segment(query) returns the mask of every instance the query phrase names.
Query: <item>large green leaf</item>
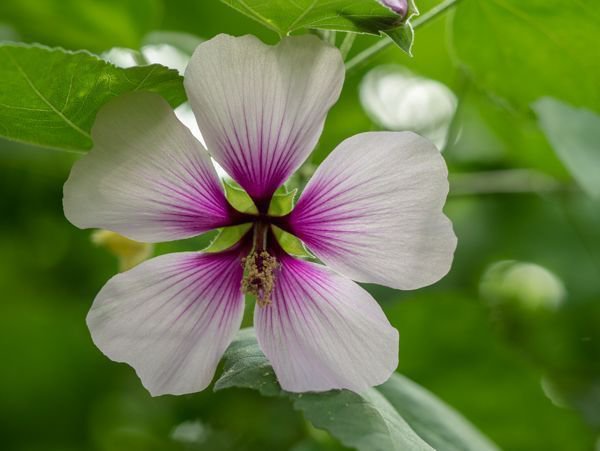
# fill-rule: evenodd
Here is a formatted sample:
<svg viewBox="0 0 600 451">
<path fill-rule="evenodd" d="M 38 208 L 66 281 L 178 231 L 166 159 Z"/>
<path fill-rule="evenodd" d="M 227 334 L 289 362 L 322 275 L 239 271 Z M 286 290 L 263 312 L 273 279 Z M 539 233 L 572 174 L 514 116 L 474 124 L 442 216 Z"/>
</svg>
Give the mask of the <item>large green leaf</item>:
<svg viewBox="0 0 600 451">
<path fill-rule="evenodd" d="M 453 39 L 457 56 L 477 82 L 486 89 L 511 101 L 524 109 L 532 102 L 543 96 L 551 96 L 565 100 L 575 105 L 600 109 L 600 90 L 597 83 L 600 78 L 600 60 L 594 52 L 594 43 L 600 42 L 600 11 L 597 0 L 579 0 L 575 1 L 555 0 L 461 0 L 454 13 L 453 28 Z"/>
<path fill-rule="evenodd" d="M 482 451 L 497 450 L 496 446 L 478 432 L 462 417 L 427 391 L 399 374 L 394 374 L 389 381 L 360 395 L 346 390 L 336 390 L 324 393 L 314 393 L 296 394 L 283 391 L 278 384 L 272 368 L 258 347 L 253 329 L 243 329 L 225 354 L 224 372 L 214 386 L 216 390 L 232 387 L 252 388 L 267 396 L 282 396 L 290 399 L 295 409 L 300 410 L 316 427 L 327 430 L 344 444 L 362 451 L 417 451 L 422 450 L 459 451 Z"/>
<path fill-rule="evenodd" d="M 102 105 L 110 99 L 124 92 L 146 90 L 162 94 L 174 107 L 186 100 L 182 78 L 176 71 L 157 65 L 134 67 L 126 69 L 118 68 L 84 51 L 72 52 L 33 45 L 0 43 L 0 86 L 0 136 L 14 140 L 49 147 L 75 150 L 88 149 L 92 145 L 90 131 L 97 112 Z"/>
<path fill-rule="evenodd" d="M 281 35 L 285 35 L 301 29 L 316 29 L 360 33 L 376 35 L 386 34 L 396 42 L 400 47 L 409 52 L 412 45 L 413 36 L 412 29 L 408 21 L 411 16 L 418 13 L 413 1 L 409 1 L 409 12 L 405 20 L 375 0 L 334 0 L 330 1 L 308 0 L 275 0 L 267 2 L 263 0 L 220 0 L 227 5 L 256 20 Z"/>
<path fill-rule="evenodd" d="M 558 156 L 581 186 L 590 196 L 600 198 L 600 116 L 586 109 L 578 109 L 552 98 L 543 98 L 533 104 L 533 108 L 537 112 L 541 127 L 549 141 L 554 148 Z"/>
<path fill-rule="evenodd" d="M 160 0 L 1 0 L 0 5 L 0 22 L 4 21 L 14 26 L 24 40 L 40 42 L 49 45 L 57 45 L 73 49 L 83 48 L 97 52 L 118 46 L 123 47 L 138 48 L 143 36 L 160 24 L 162 5 Z"/>
</svg>

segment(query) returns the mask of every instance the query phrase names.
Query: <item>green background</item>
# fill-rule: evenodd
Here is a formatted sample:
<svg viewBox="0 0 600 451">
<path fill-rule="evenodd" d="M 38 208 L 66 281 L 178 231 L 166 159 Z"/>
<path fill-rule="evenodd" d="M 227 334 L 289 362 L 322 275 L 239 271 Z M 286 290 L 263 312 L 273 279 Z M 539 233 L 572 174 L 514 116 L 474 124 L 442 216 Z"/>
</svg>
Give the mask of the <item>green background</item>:
<svg viewBox="0 0 600 451">
<path fill-rule="evenodd" d="M 486 193 L 467 183 L 467 192 L 452 192 L 445 210 L 453 222 L 460 242 L 450 275 L 433 287 L 409 293 L 368 286 L 382 304 L 392 324 L 400 330 L 400 372 L 423 385 L 460 411 L 504 450 L 584 451 L 593 449 L 600 425 L 600 203 L 582 194 L 539 129 L 528 104 L 546 94 L 598 111 L 597 97 L 586 95 L 587 83 L 578 73 L 595 70 L 590 46 L 569 47 L 568 71 L 546 56 L 553 52 L 539 47 L 583 30 L 563 30 L 579 18 L 571 12 L 556 24 L 540 10 L 524 24 L 506 14 L 508 1 L 479 2 L 465 0 L 453 14 L 435 19 L 417 30 L 413 58 L 392 46 L 348 77 L 341 98 L 330 114 L 321 141 L 312 158 L 317 164 L 343 139 L 355 133 L 379 129 L 368 118 L 358 102 L 358 86 L 365 71 L 378 64 L 395 63 L 447 84 L 460 98 L 456 122 L 460 138 L 444 152 L 454 182 L 469 174 L 485 178 L 491 172 L 523 169 L 553 177 L 558 188 L 546 192 Z M 283 399 L 263 398 L 253 391 L 234 389 L 177 397 L 150 398 L 128 366 L 108 361 L 92 343 L 85 325 L 85 314 L 99 288 L 117 269 L 116 259 L 90 242 L 90 232 L 76 229 L 62 216 L 62 186 L 78 154 L 0 141 L 0 352 L 3 362 L 0 374 L 0 448 L 10 450 L 286 450 L 343 449 L 334 439 L 308 425 Z M 4 0 L 0 6 L 0 37 L 100 52 L 116 45 L 138 49 L 143 35 L 155 29 L 185 31 L 206 39 L 222 32 L 238 35 L 252 33 L 273 44 L 278 39 L 274 33 L 217 1 L 115 1 Z M 479 293 L 481 278 L 488 265 L 503 259 L 530 261 L 548 268 L 563 280 L 568 298 L 558 311 L 529 311 L 509 302 L 491 309 Z M 196 444 L 173 440 L 173 431 L 184 422 L 200 434 Z M 207 240 L 202 239 L 158 245 L 157 253 L 198 248 Z M 558 407 L 543 393 L 541 379 L 549 381 L 570 407 Z M 486 19 L 500 30 L 502 55 L 486 33 Z M 377 41 L 377 37 L 359 36 L 352 54 Z M 532 59 L 539 71 L 527 74 L 522 63 Z M 423 13 L 437 1 L 423 0 L 417 4 Z M 550 38 L 537 21 L 553 30 Z M 460 63 L 475 61 L 472 55 L 484 55 L 473 65 Z"/>
</svg>

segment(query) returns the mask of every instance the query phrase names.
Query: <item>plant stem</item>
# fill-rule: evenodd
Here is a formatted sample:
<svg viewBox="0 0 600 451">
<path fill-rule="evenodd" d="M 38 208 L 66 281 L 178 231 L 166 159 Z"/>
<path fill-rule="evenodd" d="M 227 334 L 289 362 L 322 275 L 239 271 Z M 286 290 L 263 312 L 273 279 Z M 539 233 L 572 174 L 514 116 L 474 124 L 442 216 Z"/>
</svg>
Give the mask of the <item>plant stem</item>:
<svg viewBox="0 0 600 451">
<path fill-rule="evenodd" d="M 340 54 L 341 52 L 343 60 L 345 61 L 347 57 L 349 52 L 351 49 L 356 37 L 356 33 L 346 33 L 346 35 L 340 46 Z"/>
<path fill-rule="evenodd" d="M 464 196 L 471 195 L 513 193 L 545 193 L 567 191 L 571 191 L 575 188 L 570 185 L 563 184 L 552 177 L 538 171 L 525 169 L 512 169 L 508 170 L 501 170 L 478 172 L 450 174 L 450 196 Z"/>
<path fill-rule="evenodd" d="M 392 45 L 394 41 L 388 37 L 383 37 L 375 44 L 359 53 L 346 63 L 346 72 L 348 73 L 356 69 L 361 64 L 365 62 L 381 51 Z M 421 16 L 418 16 L 411 24 L 414 30 L 432 20 L 449 9 L 457 4 L 461 0 L 444 0 Z"/>
</svg>

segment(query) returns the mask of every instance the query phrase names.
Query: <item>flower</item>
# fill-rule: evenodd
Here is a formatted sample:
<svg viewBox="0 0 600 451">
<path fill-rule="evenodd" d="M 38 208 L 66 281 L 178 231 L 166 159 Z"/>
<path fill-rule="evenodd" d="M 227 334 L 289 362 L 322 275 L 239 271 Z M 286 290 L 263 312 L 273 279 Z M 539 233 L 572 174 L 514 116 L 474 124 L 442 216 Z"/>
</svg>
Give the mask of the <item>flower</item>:
<svg viewBox="0 0 600 451">
<path fill-rule="evenodd" d="M 404 132 L 363 133 L 346 140 L 318 167 L 291 213 L 276 217 L 268 214 L 271 196 L 306 159 L 318 140 L 327 112 L 341 93 L 345 67 L 338 51 L 311 35 L 284 38 L 277 46 L 267 46 L 252 36 L 236 37 L 221 35 L 198 46 L 185 73 L 185 89 L 210 154 L 254 201 L 258 214 L 242 213 L 229 204 L 208 152 L 176 118 L 168 103 L 154 93 L 134 92 L 114 99 L 99 112 L 92 133 L 95 147 L 75 164 L 64 189 L 64 215 L 79 228 L 104 228 L 145 243 L 188 238 L 216 228 L 249 223 L 249 232 L 234 245 L 219 253 L 187 252 L 158 256 L 110 279 L 97 296 L 87 318 L 93 341 L 109 358 L 132 365 L 152 395 L 189 393 L 201 390 L 210 383 L 220 358 L 240 327 L 244 306 L 243 290 L 258 297 L 253 317 L 258 341 L 285 390 L 296 392 L 345 388 L 358 392 L 386 381 L 398 364 L 398 335 L 375 300 L 354 281 L 378 283 L 401 289 L 415 289 L 435 282 L 449 270 L 456 242 L 450 222 L 441 211 L 448 191 L 446 164 L 433 144 L 415 134 Z M 288 255 L 277 242 L 272 225 L 297 236 L 326 266 Z"/>
</svg>

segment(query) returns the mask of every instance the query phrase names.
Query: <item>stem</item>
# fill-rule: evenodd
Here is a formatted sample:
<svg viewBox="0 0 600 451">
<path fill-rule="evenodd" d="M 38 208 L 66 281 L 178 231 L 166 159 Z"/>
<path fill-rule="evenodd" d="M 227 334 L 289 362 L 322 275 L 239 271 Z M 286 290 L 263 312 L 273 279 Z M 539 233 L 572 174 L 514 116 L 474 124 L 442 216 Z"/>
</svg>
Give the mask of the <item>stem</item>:
<svg viewBox="0 0 600 451">
<path fill-rule="evenodd" d="M 267 235 L 269 227 L 268 224 L 261 221 L 257 221 L 254 226 L 254 251 L 258 252 L 266 250 L 267 242 Z"/>
<path fill-rule="evenodd" d="M 543 193 L 565 191 L 572 189 L 571 185 L 566 185 L 547 175 L 540 172 L 524 169 L 512 169 L 510 170 L 502 170 L 455 174 L 450 174 L 450 195 L 455 196 L 508 193 Z"/>
<path fill-rule="evenodd" d="M 348 73 L 356 69 L 356 67 L 368 60 L 381 51 L 392 45 L 394 42 L 390 37 L 383 37 L 378 42 L 359 53 L 346 63 L 346 72 Z M 461 0 L 445 0 L 440 3 L 422 15 L 417 17 L 411 24 L 414 30 L 432 20 L 457 4 Z"/>
<path fill-rule="evenodd" d="M 343 60 L 346 60 L 348 54 L 351 49 L 356 37 L 356 33 L 346 33 L 345 37 L 340 46 L 340 52 L 342 55 Z"/>
<path fill-rule="evenodd" d="M 322 40 L 323 40 L 332 46 L 335 46 L 336 42 L 336 31 L 331 30 L 327 30 L 317 29 L 315 33 L 320 36 Z"/>
</svg>

